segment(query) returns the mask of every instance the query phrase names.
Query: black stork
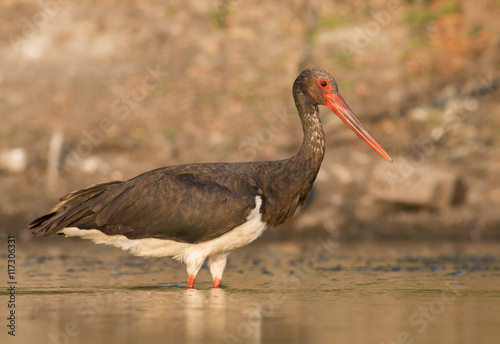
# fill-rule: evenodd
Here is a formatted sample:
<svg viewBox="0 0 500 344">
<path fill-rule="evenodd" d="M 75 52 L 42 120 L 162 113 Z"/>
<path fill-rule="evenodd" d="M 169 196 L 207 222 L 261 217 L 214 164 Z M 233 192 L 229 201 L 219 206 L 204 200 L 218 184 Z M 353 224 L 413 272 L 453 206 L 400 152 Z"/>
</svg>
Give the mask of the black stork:
<svg viewBox="0 0 500 344">
<path fill-rule="evenodd" d="M 325 146 L 324 134 L 319 116 L 318 104 L 327 106 L 373 149 L 386 159 L 392 161 L 390 157 L 354 114 L 338 92 L 337 84 L 330 74 L 319 68 L 310 68 L 303 71 L 296 79 L 293 86 L 293 96 L 303 128 L 303 143 L 297 154 L 285 160 L 231 163 L 205 163 L 170 166 L 149 171 L 127 181 L 113 181 L 91 186 L 63 196 L 50 213 L 33 221 L 29 227 L 37 234 L 45 236 L 57 233 L 71 237 L 76 236 L 128 250 L 134 255 L 146 257 L 170 257 L 186 263 L 188 276 L 187 288 L 193 288 L 197 273 L 206 259 L 212 275 L 214 288 L 220 288 L 222 276 L 229 253 L 257 239 L 266 228 L 278 226 L 291 218 L 298 206 L 302 205 L 312 187 L 324 156 Z"/>
</svg>

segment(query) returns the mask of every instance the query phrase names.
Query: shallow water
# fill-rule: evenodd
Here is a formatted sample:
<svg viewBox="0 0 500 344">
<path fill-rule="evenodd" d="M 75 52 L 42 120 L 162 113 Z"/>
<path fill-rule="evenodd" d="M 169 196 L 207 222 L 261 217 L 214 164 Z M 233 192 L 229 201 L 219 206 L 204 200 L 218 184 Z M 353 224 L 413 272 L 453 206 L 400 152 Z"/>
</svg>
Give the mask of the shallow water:
<svg viewBox="0 0 500 344">
<path fill-rule="evenodd" d="M 56 238 L 51 240 L 38 239 L 34 242 L 16 244 L 16 337 L 7 334 L 8 301 L 6 272 L 7 254 L 3 241 L 0 266 L 2 286 L 0 298 L 1 343 L 342 343 L 497 343 L 500 335 L 500 246 L 496 243 L 438 243 L 336 244 L 325 238 L 306 242 L 252 244 L 230 255 L 221 290 L 211 289 L 211 276 L 206 268 L 198 274 L 195 290 L 185 290 L 186 277 L 184 266 L 168 258 L 143 260 L 111 247 L 99 246 L 80 240 Z"/>
</svg>

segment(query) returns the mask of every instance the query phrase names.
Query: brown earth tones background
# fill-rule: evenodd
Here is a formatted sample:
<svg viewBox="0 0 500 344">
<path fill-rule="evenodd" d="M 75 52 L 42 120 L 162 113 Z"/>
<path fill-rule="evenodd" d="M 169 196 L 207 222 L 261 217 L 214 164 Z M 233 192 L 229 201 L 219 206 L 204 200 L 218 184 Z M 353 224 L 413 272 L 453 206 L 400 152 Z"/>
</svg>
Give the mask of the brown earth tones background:
<svg viewBox="0 0 500 344">
<path fill-rule="evenodd" d="M 154 168 L 181 163 L 283 159 L 296 153 L 301 143 L 301 129 L 291 95 L 292 84 L 301 69 L 317 65 L 335 76 L 344 99 L 394 159 L 390 165 L 359 140 L 339 119 L 323 108 L 322 116 L 327 142 L 327 153 L 308 203 L 289 224 L 263 234 L 263 240 L 305 236 L 326 231 L 343 240 L 419 239 L 487 240 L 500 238 L 500 22 L 500 0 L 457 1 L 374 1 L 162 1 L 90 1 L 48 0 L 40 1 L 3 1 L 0 10 L 0 180 L 0 233 L 32 238 L 26 227 L 31 220 L 47 212 L 60 196 L 75 189 L 108 180 L 127 179 Z"/>
</svg>

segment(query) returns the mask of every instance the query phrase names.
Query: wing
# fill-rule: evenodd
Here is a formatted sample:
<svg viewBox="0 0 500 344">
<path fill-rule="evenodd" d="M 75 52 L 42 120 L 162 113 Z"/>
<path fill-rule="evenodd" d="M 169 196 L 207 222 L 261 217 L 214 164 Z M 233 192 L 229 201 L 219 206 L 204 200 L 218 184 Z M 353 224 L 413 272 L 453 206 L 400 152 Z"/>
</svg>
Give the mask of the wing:
<svg viewBox="0 0 500 344">
<path fill-rule="evenodd" d="M 151 171 L 124 182 L 112 182 L 96 185 L 70 194 L 61 198 L 62 202 L 53 209 L 51 213 L 36 220 L 30 225 L 38 234 L 49 235 L 67 227 L 77 227 L 81 229 L 98 229 L 109 235 L 124 235 L 129 239 L 150 238 L 161 238 L 190 243 L 203 242 L 220 236 L 246 221 L 249 214 L 256 204 L 255 197 L 261 193 L 254 179 L 244 174 L 237 164 L 198 164 L 174 166 Z"/>
</svg>

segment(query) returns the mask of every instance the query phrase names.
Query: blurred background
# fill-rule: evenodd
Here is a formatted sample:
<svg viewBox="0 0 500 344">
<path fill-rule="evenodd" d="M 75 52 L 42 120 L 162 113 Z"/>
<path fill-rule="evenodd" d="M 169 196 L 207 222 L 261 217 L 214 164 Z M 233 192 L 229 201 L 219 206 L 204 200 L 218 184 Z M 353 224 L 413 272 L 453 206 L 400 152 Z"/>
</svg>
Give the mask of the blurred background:
<svg viewBox="0 0 500 344">
<path fill-rule="evenodd" d="M 326 232 L 341 240 L 488 240 L 500 238 L 500 77 L 500 1 L 406 0 L 337 1 L 293 0 L 272 2 L 255 0 L 202 1 L 118 0 L 45 1 L 3 0 L 0 12 L 0 194 L 0 232 L 33 238 L 26 229 L 31 220 L 46 213 L 64 193 L 106 180 L 127 179 L 155 167 L 194 162 L 227 162 L 283 159 L 296 153 L 300 146 L 302 132 L 291 94 L 292 83 L 302 69 L 316 65 L 330 72 L 336 79 L 343 98 L 393 158 L 393 165 L 383 160 L 326 109 L 321 110 L 328 147 L 324 162 L 306 206 L 287 225 L 263 234 L 263 241 L 306 236 Z"/>
</svg>

